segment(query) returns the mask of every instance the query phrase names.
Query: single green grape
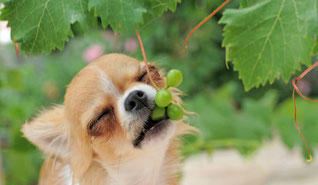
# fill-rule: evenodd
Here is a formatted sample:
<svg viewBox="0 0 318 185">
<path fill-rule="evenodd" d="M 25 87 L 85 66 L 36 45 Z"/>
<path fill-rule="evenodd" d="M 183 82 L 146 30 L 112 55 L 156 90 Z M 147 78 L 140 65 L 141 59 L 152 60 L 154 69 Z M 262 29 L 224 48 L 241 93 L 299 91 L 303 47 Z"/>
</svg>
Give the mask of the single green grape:
<svg viewBox="0 0 318 185">
<path fill-rule="evenodd" d="M 162 107 L 155 106 L 155 107 L 152 112 L 151 115 L 151 119 L 155 121 L 162 119 L 165 115 L 165 108 L 160 108 Z"/>
<path fill-rule="evenodd" d="M 159 90 L 156 95 L 155 98 L 155 102 L 159 107 L 163 108 L 167 106 L 171 103 L 172 97 L 171 93 L 167 90 Z"/>
<path fill-rule="evenodd" d="M 181 107 L 175 104 L 170 104 L 167 109 L 167 112 L 169 119 L 174 120 L 178 120 L 182 119 L 182 118 L 184 114 L 184 113 Z"/>
<path fill-rule="evenodd" d="M 182 72 L 176 69 L 174 69 L 170 70 L 167 74 L 166 79 L 168 88 L 169 87 L 176 87 L 181 84 L 181 83 L 183 79 L 183 77 Z"/>
</svg>

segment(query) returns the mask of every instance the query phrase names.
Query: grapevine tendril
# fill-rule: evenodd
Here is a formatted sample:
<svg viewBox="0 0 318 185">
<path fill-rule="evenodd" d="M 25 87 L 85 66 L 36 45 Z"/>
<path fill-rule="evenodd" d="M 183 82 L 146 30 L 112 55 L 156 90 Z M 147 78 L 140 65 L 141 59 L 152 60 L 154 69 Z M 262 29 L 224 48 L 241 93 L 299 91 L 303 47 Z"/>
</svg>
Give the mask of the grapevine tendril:
<svg viewBox="0 0 318 185">
<path fill-rule="evenodd" d="M 155 87 L 158 91 L 159 89 L 155 83 L 154 82 L 151 76 L 147 60 L 144 48 L 142 41 L 142 40 L 138 31 L 139 30 L 135 30 L 140 46 L 141 50 L 144 60 L 147 72 L 147 75 L 150 80 L 150 81 L 154 87 Z"/>
<path fill-rule="evenodd" d="M 15 42 L 14 44 L 16 52 L 17 58 L 20 59 L 19 50 L 18 43 Z"/>
<path fill-rule="evenodd" d="M 198 29 L 206 22 L 211 18 L 219 11 L 227 4 L 231 1 L 229 0 L 227 0 L 223 3 L 210 14 L 205 18 L 193 29 L 192 30 L 188 35 L 185 40 L 184 47 L 185 51 L 187 49 L 187 45 L 188 41 L 194 32 Z"/>
<path fill-rule="evenodd" d="M 20 59 L 19 51 L 19 47 L 17 41 L 16 43 L 14 37 L 12 40 L 13 44 L 14 43 L 16 54 L 18 59 Z"/>
<path fill-rule="evenodd" d="M 306 147 L 309 157 L 310 158 L 305 161 L 310 162 L 312 161 L 312 156 L 311 152 L 303 135 L 298 125 L 297 120 L 297 113 L 295 97 L 295 92 L 296 92 L 304 99 L 310 102 L 318 102 L 318 100 L 313 100 L 303 95 L 302 93 L 297 86 L 298 81 L 300 80 L 316 67 L 318 66 L 318 62 L 317 62 L 303 72 L 302 74 L 292 80 L 293 87 L 294 87 L 292 96 L 293 100 L 294 108 L 294 114 L 295 126 L 301 137 Z"/>
</svg>

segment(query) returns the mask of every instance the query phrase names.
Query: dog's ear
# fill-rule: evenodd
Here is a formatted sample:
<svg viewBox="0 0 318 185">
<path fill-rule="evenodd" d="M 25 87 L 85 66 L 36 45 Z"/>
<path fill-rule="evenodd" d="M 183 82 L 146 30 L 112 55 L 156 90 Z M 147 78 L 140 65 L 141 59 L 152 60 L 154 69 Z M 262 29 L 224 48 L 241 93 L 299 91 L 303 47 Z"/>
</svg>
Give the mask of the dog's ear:
<svg viewBox="0 0 318 185">
<path fill-rule="evenodd" d="M 65 158 L 68 152 L 67 151 L 68 132 L 65 124 L 64 107 L 62 106 L 57 106 L 48 110 L 42 111 L 36 118 L 31 121 L 24 124 L 22 128 L 22 132 L 27 139 L 46 153 L 50 155 L 56 155 L 54 156 Z"/>
</svg>

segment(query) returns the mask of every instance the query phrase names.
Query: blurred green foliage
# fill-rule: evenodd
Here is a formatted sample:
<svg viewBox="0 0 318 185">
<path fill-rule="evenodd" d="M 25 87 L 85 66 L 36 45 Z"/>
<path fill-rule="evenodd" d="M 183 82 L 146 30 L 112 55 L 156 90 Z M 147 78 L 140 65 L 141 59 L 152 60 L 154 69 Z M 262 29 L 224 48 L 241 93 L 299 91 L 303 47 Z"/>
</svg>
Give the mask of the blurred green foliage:
<svg viewBox="0 0 318 185">
<path fill-rule="evenodd" d="M 187 52 L 183 52 L 183 41 L 190 29 L 195 25 L 222 1 L 218 0 L 205 1 L 201 0 L 188 0 L 183 2 L 174 14 L 169 13 L 160 18 L 150 22 L 140 30 L 144 43 L 148 59 L 157 62 L 159 66 L 167 69 L 176 68 L 181 70 L 185 77 L 180 89 L 188 95 L 184 97 L 186 109 L 197 113 L 190 117 L 189 123 L 200 129 L 201 133 L 197 135 L 184 137 L 182 152 L 185 156 L 191 155 L 201 151 L 212 152 L 217 149 L 226 148 L 235 148 L 245 156 L 251 155 L 263 142 L 279 134 L 287 147 L 304 146 L 293 122 L 293 107 L 291 98 L 292 86 L 280 80 L 271 85 L 245 92 L 242 83 L 238 79 L 238 75 L 231 66 L 227 69 L 225 63 L 225 50 L 221 47 L 222 37 L 222 25 L 217 24 L 220 13 L 195 33 L 189 42 L 189 48 Z M 74 31 L 78 37 L 70 41 L 63 52 L 55 52 L 49 56 L 23 56 L 20 60 L 16 58 L 13 45 L 4 46 L 0 47 L 0 143 L 5 179 L 5 183 L 11 185 L 31 185 L 36 184 L 40 166 L 43 159 L 43 154 L 31 144 L 23 138 L 20 129 L 22 124 L 36 115 L 38 110 L 56 104 L 63 103 L 63 98 L 66 86 L 75 74 L 86 65 L 85 53 L 95 47 L 105 53 L 118 52 L 124 53 L 142 60 L 141 54 L 135 39 L 134 33 L 114 37 L 110 31 L 97 30 L 85 35 L 73 25 Z M 317 113 L 318 104 L 308 103 L 301 99 L 297 99 L 299 122 L 310 147 L 314 147 L 318 142 L 317 132 L 318 128 Z M 312 72 L 309 77 L 302 80 L 308 96 L 318 96 L 317 79 L 318 72 Z M 237 7 L 238 3 L 234 1 L 228 6 Z M 129 43 L 136 46 L 129 49 Z"/>
</svg>

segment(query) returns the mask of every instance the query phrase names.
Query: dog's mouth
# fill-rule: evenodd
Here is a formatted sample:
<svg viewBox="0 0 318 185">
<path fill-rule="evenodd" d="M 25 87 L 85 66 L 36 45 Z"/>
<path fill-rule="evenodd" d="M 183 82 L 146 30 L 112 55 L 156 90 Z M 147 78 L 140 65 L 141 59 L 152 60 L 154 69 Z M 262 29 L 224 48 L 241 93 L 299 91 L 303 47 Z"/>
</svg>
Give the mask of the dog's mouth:
<svg viewBox="0 0 318 185">
<path fill-rule="evenodd" d="M 168 121 L 168 117 L 166 116 L 163 118 L 159 120 L 155 120 L 157 121 L 151 119 L 150 117 L 150 115 L 144 125 L 144 127 L 140 134 L 139 135 L 134 141 L 134 143 L 133 143 L 135 147 L 139 147 L 141 142 L 145 139 L 146 134 L 149 135 L 155 134 L 161 131 L 165 126 Z"/>
</svg>

